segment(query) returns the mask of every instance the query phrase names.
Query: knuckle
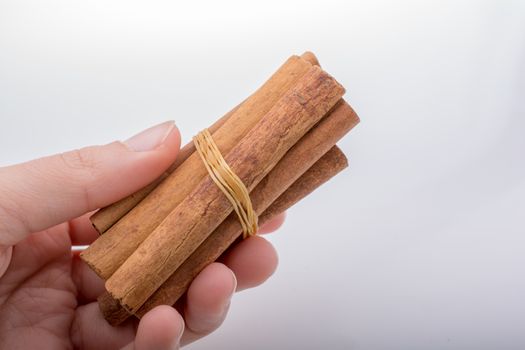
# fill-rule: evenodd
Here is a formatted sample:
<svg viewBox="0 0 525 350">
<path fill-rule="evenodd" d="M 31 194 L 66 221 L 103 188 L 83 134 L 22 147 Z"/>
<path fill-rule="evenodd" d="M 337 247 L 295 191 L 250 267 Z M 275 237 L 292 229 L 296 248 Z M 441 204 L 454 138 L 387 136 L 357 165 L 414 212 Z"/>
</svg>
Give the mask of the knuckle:
<svg viewBox="0 0 525 350">
<path fill-rule="evenodd" d="M 102 174 L 102 164 L 98 159 L 96 150 L 93 147 L 89 148 L 78 149 L 65 153 L 60 154 L 60 159 L 64 166 L 69 170 L 69 174 L 66 175 L 75 182 L 77 190 L 80 191 L 82 196 L 84 205 L 87 209 L 94 205 L 92 196 L 89 189 L 90 189 L 92 183 L 98 179 Z"/>
<path fill-rule="evenodd" d="M 82 149 L 76 149 L 72 151 L 60 154 L 60 158 L 66 167 L 74 171 L 88 172 L 89 175 L 92 175 L 97 172 L 100 165 L 97 161 L 94 152 L 89 148 L 84 148 Z"/>
</svg>

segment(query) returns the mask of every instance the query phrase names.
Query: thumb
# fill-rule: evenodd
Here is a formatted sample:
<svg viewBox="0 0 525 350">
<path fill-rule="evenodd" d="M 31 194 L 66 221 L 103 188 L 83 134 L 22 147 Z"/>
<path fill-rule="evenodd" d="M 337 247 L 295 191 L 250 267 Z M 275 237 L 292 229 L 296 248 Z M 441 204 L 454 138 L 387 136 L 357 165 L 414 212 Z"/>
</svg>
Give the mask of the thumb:
<svg viewBox="0 0 525 350">
<path fill-rule="evenodd" d="M 0 245 L 13 245 L 25 238 L 28 234 L 42 230 L 79 216 L 85 213 L 107 205 L 143 187 L 154 180 L 175 160 L 180 144 L 180 135 L 173 122 L 166 122 L 143 131 L 124 142 L 117 141 L 103 146 L 92 146 L 7 167 L 0 168 Z"/>
</svg>

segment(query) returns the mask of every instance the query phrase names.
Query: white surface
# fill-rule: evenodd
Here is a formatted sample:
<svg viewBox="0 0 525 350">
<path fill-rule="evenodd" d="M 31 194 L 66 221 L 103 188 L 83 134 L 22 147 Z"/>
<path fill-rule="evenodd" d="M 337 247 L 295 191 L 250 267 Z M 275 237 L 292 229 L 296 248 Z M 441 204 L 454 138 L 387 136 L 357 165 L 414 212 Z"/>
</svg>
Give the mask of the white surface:
<svg viewBox="0 0 525 350">
<path fill-rule="evenodd" d="M 218 332 L 189 348 L 196 349 L 320 349 L 517 349 L 525 347 L 525 248 L 524 227 L 525 165 L 522 158 L 525 146 L 525 3 L 518 1 L 342 1 L 238 3 L 220 1 L 179 5 L 166 1 L 1 1 L 0 10 L 0 164 L 7 164 L 90 144 L 109 142 L 166 119 L 175 119 L 187 138 L 243 99 L 291 54 L 310 49 L 317 54 L 323 66 L 348 88 L 347 97 L 363 121 L 341 144 L 351 159 L 351 168 L 291 211 L 285 228 L 271 238 L 281 255 L 280 269 L 265 286 L 236 295 L 229 318 Z"/>
</svg>

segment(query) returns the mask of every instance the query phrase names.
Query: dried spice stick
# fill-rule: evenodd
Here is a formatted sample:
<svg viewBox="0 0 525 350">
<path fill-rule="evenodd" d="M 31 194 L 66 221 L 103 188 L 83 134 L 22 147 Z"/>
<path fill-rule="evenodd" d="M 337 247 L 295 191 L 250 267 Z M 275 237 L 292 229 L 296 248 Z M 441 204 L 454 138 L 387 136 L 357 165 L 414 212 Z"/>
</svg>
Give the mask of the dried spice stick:
<svg viewBox="0 0 525 350">
<path fill-rule="evenodd" d="M 173 164 L 168 168 L 166 172 L 157 179 L 140 190 L 106 207 L 102 208 L 90 217 L 92 224 L 101 235 L 105 232 L 114 224 L 150 193 L 155 189 L 158 184 L 168 176 L 193 153 L 195 152 L 195 148 L 193 142 L 188 142 L 179 152 L 177 158 Z M 240 106 L 243 102 L 237 106 L 218 120 L 208 128 L 213 135 L 225 122 Z M 301 55 L 302 59 L 313 65 L 320 65 L 315 55 L 310 52 L 306 52 Z"/>
<path fill-rule="evenodd" d="M 352 109 L 345 101 L 341 100 L 326 117 L 325 117 L 291 148 L 279 162 L 257 186 L 250 194 L 255 211 L 260 214 L 289 186 L 343 136 L 360 121 Z M 169 298 L 177 298 L 187 287 L 191 281 L 202 268 L 216 259 L 239 236 L 240 228 L 238 220 L 233 213 L 211 234 L 183 264 L 148 300 L 140 310 L 147 310 L 152 306 L 158 305 L 158 300 L 162 303 L 169 303 Z M 103 314 L 113 323 L 122 321 L 122 317 L 128 314 L 106 291 L 100 299 Z M 338 158 L 333 154 L 334 159 Z"/>
<path fill-rule="evenodd" d="M 124 262 L 162 221 L 195 187 L 207 174 L 206 170 L 198 154 L 193 153 L 168 176 L 147 196 L 81 254 L 82 259 L 103 279 L 108 279 Z M 213 135 L 215 142 L 223 154 L 228 153 L 251 128 L 274 106 L 276 102 L 298 82 L 312 66 L 310 62 L 297 56 L 292 56 L 261 88 L 243 103 L 238 108 Z"/>
<path fill-rule="evenodd" d="M 276 215 L 284 211 L 316 189 L 345 168 L 348 164 L 346 158 L 339 148 L 335 146 L 313 165 L 280 196 L 260 217 L 260 222 L 264 223 Z M 159 305 L 174 305 L 179 298 L 185 293 L 192 281 L 201 270 L 210 263 L 216 260 L 223 251 L 205 252 L 199 248 L 163 285 L 135 314 L 139 318 L 153 308 Z M 120 324 L 131 316 L 109 293 L 105 292 L 98 299 L 100 309 L 104 317 L 110 324 L 115 326 Z M 241 235 L 238 228 L 233 240 Z"/>
<path fill-rule="evenodd" d="M 114 203 L 107 207 L 101 209 L 92 215 L 90 219 L 94 227 L 100 234 L 104 233 L 151 192 L 181 164 L 196 151 L 192 141 L 180 149 L 177 155 L 175 162 L 158 178 L 140 190 Z M 239 106 L 238 106 L 229 112 L 214 123 L 209 129 L 212 133 L 219 129 L 225 122 L 236 110 Z"/>
<path fill-rule="evenodd" d="M 284 193 L 279 196 L 277 183 L 281 180 L 285 181 L 283 177 L 284 173 L 275 173 L 272 177 L 268 176 L 266 183 L 271 185 L 256 187 L 252 193 L 257 212 L 264 211 L 260 218 L 260 223 L 263 224 L 277 214 L 284 211 L 293 204 L 305 196 L 347 166 L 347 159 L 338 147 L 334 146 L 295 181 Z M 173 305 L 185 293 L 192 281 L 204 267 L 218 259 L 241 234 L 240 227 L 235 217 L 231 215 L 199 247 L 146 302 L 135 314 L 140 317 L 153 308 L 162 304 Z M 99 306 L 104 316 L 111 325 L 118 325 L 131 315 L 106 291 L 98 298 Z M 265 211 L 267 206 L 266 202 L 272 199 L 276 199 Z M 298 172 L 295 167 L 286 167 L 292 172 Z"/>
<path fill-rule="evenodd" d="M 315 189 L 323 184 L 348 166 L 348 160 L 342 151 L 335 145 L 331 150 L 326 153 L 322 158 L 296 181 L 280 196 L 267 208 L 259 218 L 262 222 L 266 222 L 277 215 L 285 211 L 307 196 Z"/>
<path fill-rule="evenodd" d="M 205 177 L 192 193 L 181 202 L 146 239 L 106 282 L 106 288 L 111 295 L 118 300 L 125 309 L 133 313 L 141 306 L 232 211 L 231 205 L 222 192 L 209 177 Z M 330 110 L 343 95 L 345 89 L 325 72 L 313 65 L 294 87 L 290 89 L 241 141 L 226 155 L 225 160 L 250 191 L 273 167 L 288 150 L 315 124 Z"/>
<path fill-rule="evenodd" d="M 234 224 L 228 220 L 220 226 L 221 235 L 210 235 L 211 240 L 206 240 L 202 250 L 197 250 L 166 282 L 135 314 L 139 318 L 156 306 L 165 304 L 172 305 L 184 294 L 193 280 L 204 267 L 217 260 L 242 234 L 237 225 L 235 229 L 231 228 Z M 263 212 L 259 219 L 262 225 L 276 215 L 285 211 L 315 189 L 348 166 L 347 158 L 338 147 L 334 146 L 315 163 Z"/>
</svg>

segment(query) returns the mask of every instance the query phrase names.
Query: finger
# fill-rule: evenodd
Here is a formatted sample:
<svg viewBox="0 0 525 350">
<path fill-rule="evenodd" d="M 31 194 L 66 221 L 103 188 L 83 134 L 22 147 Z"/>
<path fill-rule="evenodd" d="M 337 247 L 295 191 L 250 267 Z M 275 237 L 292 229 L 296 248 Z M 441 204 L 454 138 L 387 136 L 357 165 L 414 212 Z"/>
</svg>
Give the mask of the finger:
<svg viewBox="0 0 525 350">
<path fill-rule="evenodd" d="M 186 328 L 182 340 L 182 344 L 186 344 L 212 332 L 220 326 L 225 318 L 229 307 L 231 298 L 236 288 L 236 279 L 231 270 L 221 263 L 213 263 L 208 266 L 195 278 L 187 292 L 186 304 L 184 310 L 184 316 L 186 323 Z"/>
<path fill-rule="evenodd" d="M 69 221 L 69 233 L 71 240 L 72 245 L 88 245 L 98 238 L 100 234 L 98 232 L 93 226 L 89 218 L 94 212 L 89 212 L 77 218 L 73 219 Z"/>
<path fill-rule="evenodd" d="M 76 287 L 78 294 L 77 298 L 80 304 L 84 304 L 96 301 L 97 297 L 104 292 L 104 281 L 91 269 L 81 260 L 78 254 L 74 254 L 72 260 L 72 271 L 71 273 L 72 279 Z"/>
<path fill-rule="evenodd" d="M 44 229 L 79 216 L 94 209 L 107 205 L 139 189 L 157 178 L 174 160 L 180 145 L 180 135 L 173 122 L 167 122 L 149 129 L 124 142 L 115 142 L 102 146 L 93 146 L 0 169 L 0 235 L 0 244 L 9 245 L 15 244 L 30 233 Z"/>
<path fill-rule="evenodd" d="M 123 349 L 146 350 L 154 349 L 159 350 L 164 350 L 179 349 L 180 339 L 184 331 L 184 321 L 181 315 L 171 306 L 163 305 L 153 309 L 144 315 L 140 321 L 134 343 L 128 345 Z"/>
<path fill-rule="evenodd" d="M 237 244 L 222 257 L 221 261 L 231 269 L 237 278 L 237 291 L 258 286 L 268 279 L 272 275 L 276 269 L 278 264 L 278 256 L 273 246 L 268 241 L 263 238 L 258 236 L 254 236 L 244 240 Z"/>
<path fill-rule="evenodd" d="M 260 234 L 265 234 L 273 232 L 280 228 L 283 224 L 285 220 L 286 216 L 286 213 L 281 213 L 271 219 L 262 225 L 259 229 L 257 233 Z"/>
<path fill-rule="evenodd" d="M 118 349 L 133 341 L 135 337 L 136 324 L 132 318 L 120 326 L 116 327 L 111 326 L 103 317 L 96 302 L 85 305 L 78 307 L 75 312 L 70 333 L 70 338 L 75 349 Z"/>
</svg>

